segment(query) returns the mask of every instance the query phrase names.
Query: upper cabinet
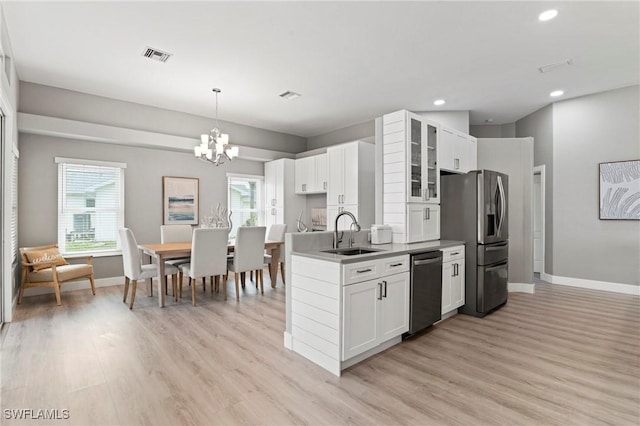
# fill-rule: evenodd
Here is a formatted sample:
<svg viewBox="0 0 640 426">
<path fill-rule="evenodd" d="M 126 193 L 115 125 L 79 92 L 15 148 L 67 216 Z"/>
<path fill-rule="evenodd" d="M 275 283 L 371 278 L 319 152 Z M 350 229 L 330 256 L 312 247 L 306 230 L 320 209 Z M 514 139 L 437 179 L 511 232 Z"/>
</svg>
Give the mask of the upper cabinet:
<svg viewBox="0 0 640 426">
<path fill-rule="evenodd" d="M 336 216 L 343 211 L 348 211 L 354 214 L 362 228 L 370 226 L 373 222 L 374 216 L 374 155 L 375 148 L 373 144 L 359 141 L 328 147 L 327 150 L 327 230 L 333 230 Z M 352 220 L 343 219 L 338 224 L 339 229 L 349 229 Z"/>
<path fill-rule="evenodd" d="M 383 116 L 383 151 L 385 196 L 391 193 L 395 194 L 392 198 L 400 197 L 409 203 L 439 203 L 439 172 L 440 168 L 438 162 L 439 140 L 439 125 L 406 110 L 393 113 Z"/>
<path fill-rule="evenodd" d="M 477 139 L 471 136 L 453 129 L 442 126 L 440 134 L 439 158 L 438 162 L 441 170 L 458 173 L 466 173 L 477 168 Z"/>
<path fill-rule="evenodd" d="M 273 224 L 281 224 L 283 223 L 287 225 L 287 232 L 295 232 L 297 229 L 297 219 L 301 211 L 306 209 L 306 198 L 295 194 L 293 180 L 294 182 L 295 160 L 289 159 L 281 159 L 269 162 L 266 162 L 264 166 L 265 180 L 264 179 L 265 197 L 265 223 L 267 227 Z"/>
<path fill-rule="evenodd" d="M 295 192 L 298 194 L 311 194 L 326 193 L 328 185 L 327 174 L 328 176 L 327 165 L 327 154 L 322 154 L 301 158 L 295 160 Z"/>
</svg>

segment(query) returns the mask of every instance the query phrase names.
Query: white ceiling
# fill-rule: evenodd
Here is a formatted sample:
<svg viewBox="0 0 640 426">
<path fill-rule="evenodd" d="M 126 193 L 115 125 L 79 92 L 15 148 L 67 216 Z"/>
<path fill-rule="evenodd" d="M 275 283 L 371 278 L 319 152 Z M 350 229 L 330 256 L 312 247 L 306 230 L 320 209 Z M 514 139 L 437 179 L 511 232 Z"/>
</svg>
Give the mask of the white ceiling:
<svg viewBox="0 0 640 426">
<path fill-rule="evenodd" d="M 401 108 L 417 111 L 470 110 L 470 124 L 482 124 L 491 117 L 495 124 L 510 123 L 551 102 L 550 91 L 562 88 L 568 98 L 639 83 L 639 2 L 347 2 L 2 2 L 20 80 L 54 86 L 213 118 L 215 109 L 212 87 L 221 87 L 219 119 L 309 137 L 365 121 Z M 147 45 L 175 54 L 166 64 L 140 56 Z M 543 75 L 536 68 L 572 58 L 573 65 Z M 550 7 L 559 10 L 558 18 L 542 24 L 536 16 Z M 283 100 L 278 94 L 290 89 L 303 95 L 296 100 Z M 445 98 L 446 106 L 434 107 L 434 99 Z"/>
</svg>

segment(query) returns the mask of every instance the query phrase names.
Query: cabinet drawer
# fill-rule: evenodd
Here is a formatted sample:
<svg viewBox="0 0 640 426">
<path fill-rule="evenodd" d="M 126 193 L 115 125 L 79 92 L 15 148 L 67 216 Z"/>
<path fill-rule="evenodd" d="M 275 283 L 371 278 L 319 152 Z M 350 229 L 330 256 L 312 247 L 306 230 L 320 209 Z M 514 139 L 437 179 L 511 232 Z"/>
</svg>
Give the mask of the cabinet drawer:
<svg viewBox="0 0 640 426">
<path fill-rule="evenodd" d="M 380 260 L 381 264 L 382 264 L 380 269 L 381 275 L 385 276 L 387 275 L 409 271 L 410 267 L 408 255 L 403 255 L 390 258 L 385 258 Z"/>
<path fill-rule="evenodd" d="M 443 254 L 443 263 L 445 262 L 464 259 L 465 255 L 465 246 L 454 246 L 456 247 L 451 247 L 441 250 Z"/>
<path fill-rule="evenodd" d="M 344 277 L 343 284 L 346 285 L 364 281 L 379 277 L 381 274 L 380 266 L 382 265 L 379 260 L 370 260 L 372 261 L 367 261 L 344 265 Z"/>
</svg>

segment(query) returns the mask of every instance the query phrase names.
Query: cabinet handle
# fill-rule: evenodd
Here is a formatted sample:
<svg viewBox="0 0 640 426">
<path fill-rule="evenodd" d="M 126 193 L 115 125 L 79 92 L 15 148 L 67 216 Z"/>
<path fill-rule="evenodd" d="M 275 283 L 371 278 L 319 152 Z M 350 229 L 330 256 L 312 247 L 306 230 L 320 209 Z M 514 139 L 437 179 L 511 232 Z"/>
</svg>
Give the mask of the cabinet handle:
<svg viewBox="0 0 640 426">
<path fill-rule="evenodd" d="M 455 270 L 455 264 L 452 264 L 451 271 L 451 277 L 455 277 L 456 276 L 455 273 L 456 275 Z"/>
<path fill-rule="evenodd" d="M 426 208 L 426 220 L 430 220 L 430 208 Z"/>
<path fill-rule="evenodd" d="M 401 263 L 399 263 L 391 264 L 390 267 L 395 267 L 403 265 L 402 261 Z"/>
<path fill-rule="evenodd" d="M 377 299 L 380 300 L 382 300 L 382 282 L 380 282 L 378 283 L 379 291 L 379 295 Z"/>
<path fill-rule="evenodd" d="M 371 272 L 372 270 L 371 268 L 367 268 L 367 269 L 360 270 L 356 270 L 357 273 L 362 273 Z"/>
<path fill-rule="evenodd" d="M 387 281 L 383 281 L 384 285 L 384 296 L 382 297 L 386 298 L 387 296 Z"/>
<path fill-rule="evenodd" d="M 327 182 L 323 182 L 323 189 L 326 190 L 327 188 Z"/>
<path fill-rule="evenodd" d="M 451 256 L 459 255 L 459 252 L 453 252 L 455 253 L 450 253 L 450 257 Z"/>
<path fill-rule="evenodd" d="M 276 205 L 276 199 L 272 199 L 271 205 L 274 206 Z"/>
<path fill-rule="evenodd" d="M 306 184 L 303 184 L 302 187 L 302 191 L 305 192 L 306 192 Z"/>
<path fill-rule="evenodd" d="M 459 159 L 455 158 L 454 161 L 454 167 L 457 171 L 459 168 Z"/>
</svg>

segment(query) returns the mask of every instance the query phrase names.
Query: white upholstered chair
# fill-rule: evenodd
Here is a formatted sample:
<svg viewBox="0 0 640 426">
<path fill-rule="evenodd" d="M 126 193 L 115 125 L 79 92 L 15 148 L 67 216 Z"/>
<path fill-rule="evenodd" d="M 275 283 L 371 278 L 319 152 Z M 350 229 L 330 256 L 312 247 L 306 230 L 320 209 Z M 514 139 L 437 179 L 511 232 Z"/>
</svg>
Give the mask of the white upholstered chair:
<svg viewBox="0 0 640 426">
<path fill-rule="evenodd" d="M 284 242 L 284 237 L 287 230 L 287 224 L 273 224 L 269 229 L 266 240 L 271 241 L 280 241 Z M 284 265 L 284 245 L 280 245 L 279 258 L 278 260 L 283 283 L 285 282 Z M 266 254 L 264 258 L 264 263 L 271 263 L 271 254 Z M 272 281 L 272 285 L 275 285 L 275 281 L 277 280 L 277 269 L 275 275 L 270 277 Z"/>
<path fill-rule="evenodd" d="M 126 303 L 130 281 L 132 285 L 130 305 L 131 310 L 134 303 L 137 285 L 137 281 L 151 279 L 157 276 L 157 266 L 153 264 L 142 264 L 140 251 L 137 242 L 133 233 L 129 228 L 121 228 L 119 231 L 122 249 L 122 255 L 125 278 L 125 284 L 123 302 Z M 176 296 L 176 289 L 178 269 L 172 265 L 165 265 L 165 275 L 172 275 L 173 291 Z M 164 277 L 158 277 L 158 279 L 164 279 Z"/>
<path fill-rule="evenodd" d="M 235 283 L 236 298 L 239 302 L 239 289 L 238 282 L 240 273 L 251 271 L 256 271 L 256 282 L 260 281 L 260 289 L 263 294 L 263 287 L 264 246 L 266 227 L 243 227 L 238 227 L 235 243 L 234 256 L 232 260 L 229 260 L 228 266 L 228 270 L 235 273 L 234 279 Z"/>
<path fill-rule="evenodd" d="M 224 298 L 227 299 L 226 288 L 228 228 L 200 228 L 193 231 L 192 246 L 190 261 L 191 262 L 179 265 L 180 272 L 179 283 L 179 294 L 182 295 L 182 278 L 183 274 L 189 277 L 191 286 L 192 298 L 192 305 L 196 306 L 196 278 L 216 277 L 216 283 L 221 275 L 223 278 Z"/>
</svg>

